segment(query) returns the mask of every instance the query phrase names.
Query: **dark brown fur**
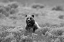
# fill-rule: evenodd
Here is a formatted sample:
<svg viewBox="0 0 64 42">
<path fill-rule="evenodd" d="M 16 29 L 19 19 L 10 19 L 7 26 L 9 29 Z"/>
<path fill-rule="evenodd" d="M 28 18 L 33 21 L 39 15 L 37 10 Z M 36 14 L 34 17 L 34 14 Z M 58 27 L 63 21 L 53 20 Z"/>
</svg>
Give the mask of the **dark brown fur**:
<svg viewBox="0 0 64 42">
<path fill-rule="evenodd" d="M 35 32 L 36 29 L 38 29 L 37 25 L 35 23 L 34 16 L 30 16 L 32 15 L 28 16 L 27 15 L 26 22 L 26 30 L 30 32 L 30 31 Z"/>
</svg>

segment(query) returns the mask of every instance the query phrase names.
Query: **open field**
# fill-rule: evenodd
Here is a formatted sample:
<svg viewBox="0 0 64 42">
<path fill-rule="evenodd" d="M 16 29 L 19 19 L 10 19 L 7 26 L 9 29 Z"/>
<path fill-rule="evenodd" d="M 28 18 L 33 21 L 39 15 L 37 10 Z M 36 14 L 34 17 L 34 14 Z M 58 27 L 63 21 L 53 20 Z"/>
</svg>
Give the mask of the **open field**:
<svg viewBox="0 0 64 42">
<path fill-rule="evenodd" d="M 7 4 L 1 3 L 0 8 L 0 42 L 64 42 L 64 10 L 62 6 L 51 7 L 47 7 L 43 5 L 39 4 L 38 6 L 38 4 L 34 5 L 27 7 L 29 6 L 25 7 L 27 6 L 23 6 L 17 2 L 13 2 L 9 3 L 5 3 Z M 36 30 L 36 32 L 35 33 L 31 33 L 25 30 L 26 23 L 25 22 L 25 17 L 26 13 L 27 15 L 31 14 L 34 14 L 35 16 L 35 18 L 34 18 L 37 23 L 38 23 L 41 28 L 41 29 Z"/>
</svg>

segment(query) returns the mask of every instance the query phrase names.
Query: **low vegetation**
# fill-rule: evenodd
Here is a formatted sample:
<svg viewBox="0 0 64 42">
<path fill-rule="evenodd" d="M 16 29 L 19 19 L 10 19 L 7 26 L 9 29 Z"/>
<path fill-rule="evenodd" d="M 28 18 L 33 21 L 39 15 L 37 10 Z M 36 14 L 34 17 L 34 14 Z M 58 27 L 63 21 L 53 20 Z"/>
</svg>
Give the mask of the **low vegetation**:
<svg viewBox="0 0 64 42">
<path fill-rule="evenodd" d="M 31 8 L 37 9 L 41 9 L 45 7 L 44 5 L 35 3 L 31 5 Z"/>
<path fill-rule="evenodd" d="M 0 6 L 0 42 L 64 42 L 64 23 L 62 23 L 64 18 L 64 15 L 58 15 L 60 16 L 56 17 L 60 19 L 58 21 L 55 17 L 55 19 L 54 18 L 55 16 L 54 15 L 56 15 L 56 12 L 55 14 L 53 11 L 54 9 L 57 13 L 59 11 L 63 11 L 63 8 L 59 6 L 55 7 L 50 11 L 46 11 L 45 10 L 47 9 L 43 10 L 33 10 L 36 9 L 44 9 L 45 7 L 43 5 L 39 4 L 35 4 L 31 6 L 31 9 L 27 9 L 23 7 L 19 8 L 21 9 L 17 8 L 20 6 L 16 3 L 7 3 L 9 4 Z M 41 29 L 36 30 L 35 33 L 32 33 L 25 30 L 25 15 L 27 14 L 34 14 L 35 16 L 35 20 L 40 24 L 41 28 Z M 52 24 L 51 21 L 55 21 L 52 23 L 57 22 L 58 22 L 58 24 L 54 23 L 56 24 Z M 54 14 L 53 16 L 50 16 L 52 12 L 53 12 L 53 14 Z M 45 12 L 43 14 L 43 11 L 45 11 Z M 40 21 L 41 23 L 42 24 L 39 23 Z M 46 15 L 48 16 L 45 16 Z M 5 18 L 7 19 L 4 19 Z M 44 23 L 45 22 L 47 23 Z"/>
<path fill-rule="evenodd" d="M 52 10 L 59 11 L 63 11 L 64 10 L 62 6 L 55 6 L 57 7 L 53 7 Z"/>
</svg>

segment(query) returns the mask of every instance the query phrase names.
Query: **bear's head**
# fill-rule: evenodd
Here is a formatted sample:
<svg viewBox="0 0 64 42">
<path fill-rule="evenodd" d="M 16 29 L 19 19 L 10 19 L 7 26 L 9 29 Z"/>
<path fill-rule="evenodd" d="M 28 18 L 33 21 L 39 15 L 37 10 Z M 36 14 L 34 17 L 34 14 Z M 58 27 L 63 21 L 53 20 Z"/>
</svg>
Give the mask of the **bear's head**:
<svg viewBox="0 0 64 42">
<path fill-rule="evenodd" d="M 26 22 L 27 26 L 33 26 L 35 24 L 34 15 L 27 15 L 25 16 L 26 18 Z"/>
</svg>

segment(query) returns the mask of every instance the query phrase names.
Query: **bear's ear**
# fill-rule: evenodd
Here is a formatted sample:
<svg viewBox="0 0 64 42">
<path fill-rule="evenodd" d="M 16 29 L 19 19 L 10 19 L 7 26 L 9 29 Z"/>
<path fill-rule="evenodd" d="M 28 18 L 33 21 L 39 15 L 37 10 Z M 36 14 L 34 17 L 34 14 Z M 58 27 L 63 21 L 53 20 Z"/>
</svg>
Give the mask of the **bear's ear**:
<svg viewBox="0 0 64 42">
<path fill-rule="evenodd" d="M 27 17 L 27 15 L 24 16 Z"/>
<path fill-rule="evenodd" d="M 31 16 L 34 17 L 34 15 Z"/>
</svg>

